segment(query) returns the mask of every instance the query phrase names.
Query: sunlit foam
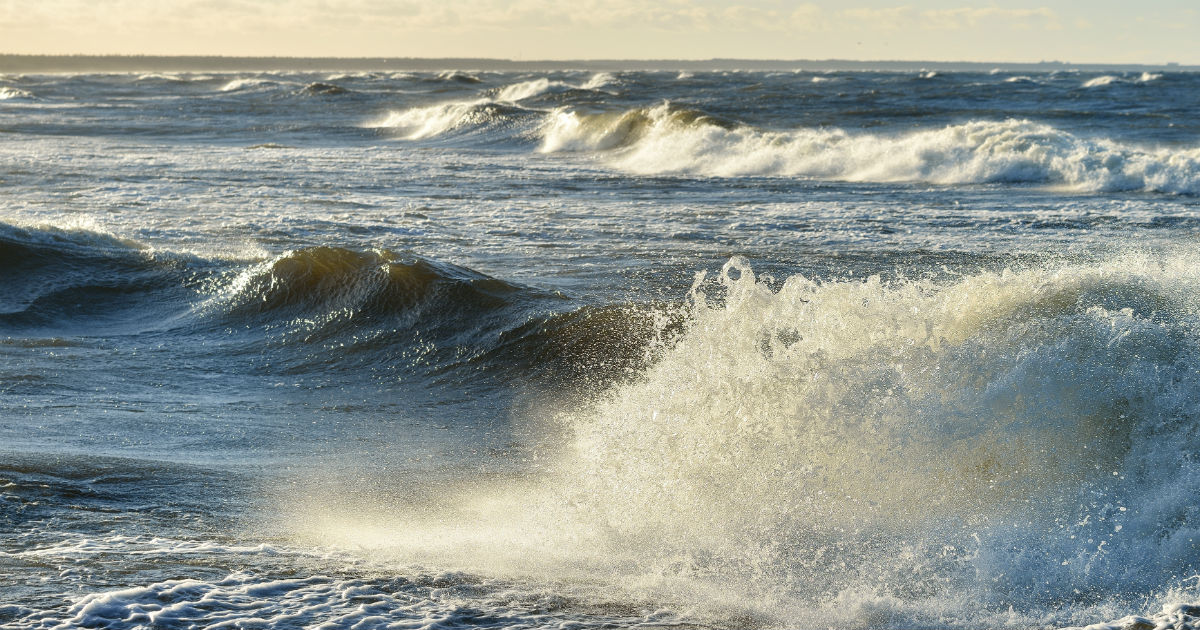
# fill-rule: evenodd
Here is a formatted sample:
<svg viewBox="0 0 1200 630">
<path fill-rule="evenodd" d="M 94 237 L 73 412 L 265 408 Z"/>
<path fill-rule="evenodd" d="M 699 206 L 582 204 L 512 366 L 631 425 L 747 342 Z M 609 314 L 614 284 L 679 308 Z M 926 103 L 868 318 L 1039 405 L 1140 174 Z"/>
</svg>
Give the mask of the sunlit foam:
<svg viewBox="0 0 1200 630">
<path fill-rule="evenodd" d="M 772 131 L 723 123 L 713 118 L 668 105 L 604 114 L 586 114 L 564 109 L 549 113 L 541 128 L 541 152 L 617 150 L 603 158 L 620 169 L 639 174 L 692 174 L 716 176 L 789 176 L 869 182 L 925 181 L 942 185 L 1003 182 L 1048 184 L 1083 191 L 1142 190 L 1192 194 L 1200 192 L 1200 148 L 1157 148 L 1128 145 L 1109 140 L 1084 138 L 1048 125 L 1023 120 L 977 121 L 901 134 L 852 133 L 838 128 L 806 128 L 787 131 Z"/>
<path fill-rule="evenodd" d="M 686 331 L 652 349 L 658 360 L 636 378 L 586 402 L 561 401 L 562 410 L 533 416 L 540 434 L 561 436 L 562 448 L 545 451 L 530 474 L 518 480 L 467 479 L 451 484 L 375 480 L 358 494 L 314 492 L 297 517 L 297 535 L 307 541 L 361 548 L 373 557 L 504 574 L 596 579 L 608 587 L 641 590 L 700 611 L 740 606 L 777 623 L 844 626 L 973 626 L 1066 624 L 1099 621 L 1199 570 L 1195 541 L 1200 531 L 1189 497 L 1200 491 L 1197 462 L 1179 455 L 1198 447 L 1193 421 L 1200 410 L 1200 343 L 1196 323 L 1200 278 L 1196 257 L 1129 254 L 1104 262 L 982 273 L 953 280 L 814 280 L 795 275 L 782 282 L 757 277 L 743 260 L 731 259 L 715 282 L 699 279 L 691 295 Z M 1107 594 L 1079 603 L 1079 592 Z"/>
</svg>

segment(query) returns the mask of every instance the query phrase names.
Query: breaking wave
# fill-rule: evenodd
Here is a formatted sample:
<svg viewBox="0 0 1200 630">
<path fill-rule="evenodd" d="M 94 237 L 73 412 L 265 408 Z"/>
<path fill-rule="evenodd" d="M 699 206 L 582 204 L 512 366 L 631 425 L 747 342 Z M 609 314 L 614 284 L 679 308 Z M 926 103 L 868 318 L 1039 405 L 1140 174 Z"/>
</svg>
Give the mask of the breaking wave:
<svg viewBox="0 0 1200 630">
<path fill-rule="evenodd" d="M 1104 75 L 1087 80 L 1082 85 L 1083 88 L 1093 88 L 1125 83 L 1140 84 L 1144 84 L 1159 80 L 1164 76 L 1160 73 L 1142 72 L 1136 79 L 1128 79 L 1120 76 L 1110 75 Z"/>
<path fill-rule="evenodd" d="M 219 89 L 220 92 L 234 92 L 264 88 L 274 86 L 280 83 L 274 80 L 255 77 L 239 77 L 230 80 L 224 84 Z"/>
<path fill-rule="evenodd" d="M 619 79 L 613 74 L 606 72 L 600 72 L 593 75 L 579 87 L 582 89 L 587 90 L 597 90 L 619 83 Z"/>
<path fill-rule="evenodd" d="M 897 135 L 858 133 L 823 128 L 771 131 L 736 125 L 696 111 L 667 105 L 615 114 L 584 114 L 563 110 L 555 111 L 542 126 L 542 152 L 616 150 L 604 158 L 623 170 L 641 174 L 694 174 L 716 176 L 789 176 L 852 181 L 885 182 L 907 181 L 946 184 L 1026 183 L 1057 185 L 1083 191 L 1148 191 L 1190 194 L 1200 193 L 1200 148 L 1180 149 L 1138 147 L 1104 139 L 1089 139 L 1027 120 L 977 121 Z"/>
<path fill-rule="evenodd" d="M 772 176 L 865 182 L 925 182 L 943 185 L 1011 183 L 1045 185 L 1086 192 L 1139 191 L 1200 195 L 1200 147 L 1160 147 L 1136 145 L 1103 138 L 1089 138 L 1030 120 L 975 121 L 902 133 L 871 133 L 832 128 L 764 129 L 731 121 L 700 110 L 668 102 L 656 106 L 595 113 L 564 107 L 548 111 L 518 106 L 504 99 L 522 100 L 544 92 L 552 84 L 535 81 L 502 88 L 500 101 L 488 99 L 451 102 L 393 112 L 370 126 L 392 130 L 405 139 L 422 140 L 469 131 L 478 133 L 489 142 L 527 144 L 533 141 L 541 153 L 594 152 L 601 161 L 626 172 L 647 175 L 673 174 L 729 177 Z"/>
<path fill-rule="evenodd" d="M 1087 88 L 1101 87 L 1110 85 L 1121 82 L 1121 78 L 1113 75 L 1104 75 L 1087 80 L 1082 85 L 1082 87 Z"/>
<path fill-rule="evenodd" d="M 392 112 L 382 119 L 368 126 L 392 130 L 405 139 L 416 140 L 431 138 L 454 132 L 467 131 L 487 131 L 512 127 L 523 118 L 538 116 L 538 112 L 507 104 L 482 99 L 468 102 L 453 102 Z M 510 139 L 504 136 L 502 140 Z"/>
<path fill-rule="evenodd" d="M 518 83 L 499 89 L 496 94 L 496 100 L 506 102 L 515 102 L 542 95 L 551 92 L 563 92 L 579 88 L 561 81 L 553 81 L 543 78 Z"/>
<path fill-rule="evenodd" d="M 801 627 L 1018 627 L 1099 623 L 1137 610 L 1194 598 L 1200 516 L 1193 498 L 1200 494 L 1200 438 L 1199 266 L 1194 258 L 1129 256 L 1104 263 L 985 273 L 948 281 L 761 279 L 739 258 L 727 263 L 715 286 L 698 279 L 685 328 L 662 346 L 656 361 L 634 378 L 582 404 L 572 399 L 557 417 L 565 444 L 535 483 L 445 491 L 446 507 L 413 507 L 364 497 L 353 507 L 333 497 L 296 524 L 304 536 L 355 547 L 374 557 L 499 573 L 567 575 L 564 566 L 594 579 L 628 585 L 705 614 L 744 610 L 754 625 Z M 1170 608 L 1162 619 L 1180 618 L 1180 609 Z"/>
<path fill-rule="evenodd" d="M 33 93 L 23 89 L 5 86 L 0 86 L 0 100 L 30 100 L 36 98 Z"/>
<path fill-rule="evenodd" d="M 440 81 L 445 81 L 466 84 L 477 84 L 483 82 L 479 77 L 471 74 L 459 71 L 446 71 L 436 75 L 433 80 Z"/>
<path fill-rule="evenodd" d="M 700 111 L 667 103 L 653 108 L 641 108 L 620 112 L 601 114 L 584 114 L 563 108 L 551 113 L 541 127 L 542 142 L 539 149 L 543 152 L 574 151 L 601 151 L 635 146 L 642 142 L 650 141 L 664 129 L 705 131 L 710 128 L 717 131 L 734 132 L 738 128 L 735 124 Z"/>
</svg>

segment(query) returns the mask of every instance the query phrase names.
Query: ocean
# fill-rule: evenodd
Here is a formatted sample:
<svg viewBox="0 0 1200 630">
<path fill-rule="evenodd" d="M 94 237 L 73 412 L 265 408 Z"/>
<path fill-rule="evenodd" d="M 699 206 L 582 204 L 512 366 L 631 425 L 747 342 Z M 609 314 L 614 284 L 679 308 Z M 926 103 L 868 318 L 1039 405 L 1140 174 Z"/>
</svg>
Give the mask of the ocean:
<svg viewBox="0 0 1200 630">
<path fill-rule="evenodd" d="M 1200 124 L 1200 74 L 1185 72 L 989 72 L 809 71 L 224 72 L 0 74 L 0 628 L 347 628 L 1028 628 L 1187 629 L 1200 622 Z"/>
</svg>

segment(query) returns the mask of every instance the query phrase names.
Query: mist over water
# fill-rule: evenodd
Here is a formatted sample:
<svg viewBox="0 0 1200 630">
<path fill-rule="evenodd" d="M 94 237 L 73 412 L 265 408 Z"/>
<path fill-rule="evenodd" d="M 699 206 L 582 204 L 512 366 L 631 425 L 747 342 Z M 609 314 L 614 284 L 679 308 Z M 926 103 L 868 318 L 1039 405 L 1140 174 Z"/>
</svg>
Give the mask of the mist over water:
<svg viewBox="0 0 1200 630">
<path fill-rule="evenodd" d="M 1188 627 L 1200 611 L 1196 457 L 1200 406 L 1197 249 L 1200 129 L 1185 107 L 1200 86 L 1190 73 L 581 72 L 505 73 L 462 70 L 431 72 L 7 75 L 0 82 L 0 186 L 0 528 L 1 627 L 806 627 Z"/>
</svg>

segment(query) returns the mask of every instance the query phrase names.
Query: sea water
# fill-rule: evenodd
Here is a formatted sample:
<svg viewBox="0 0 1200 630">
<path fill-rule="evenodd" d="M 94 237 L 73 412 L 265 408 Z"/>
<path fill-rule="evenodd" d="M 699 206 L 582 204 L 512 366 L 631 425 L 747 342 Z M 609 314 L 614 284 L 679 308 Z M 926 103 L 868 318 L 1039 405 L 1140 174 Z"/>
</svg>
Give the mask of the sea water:
<svg viewBox="0 0 1200 630">
<path fill-rule="evenodd" d="M 482 72 L 0 75 L 0 627 L 9 628 L 783 628 L 1190 627 L 1200 610 L 1200 119 L 1200 77 L 1189 73 L 745 72 Z"/>
</svg>

